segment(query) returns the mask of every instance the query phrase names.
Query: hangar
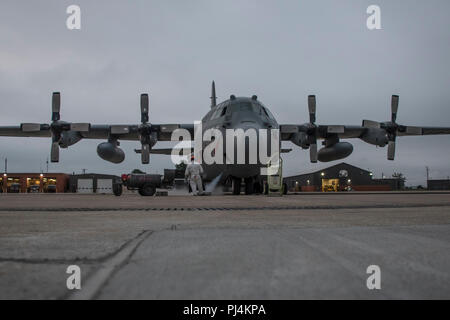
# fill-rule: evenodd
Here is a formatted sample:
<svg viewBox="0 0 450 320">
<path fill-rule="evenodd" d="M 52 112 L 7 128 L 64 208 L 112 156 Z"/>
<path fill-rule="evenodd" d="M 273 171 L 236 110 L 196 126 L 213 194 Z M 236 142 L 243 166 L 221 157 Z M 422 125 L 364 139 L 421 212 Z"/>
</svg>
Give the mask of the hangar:
<svg viewBox="0 0 450 320">
<path fill-rule="evenodd" d="M 114 175 L 98 174 L 90 174 L 70 175 L 63 173 L 5 173 L 0 175 L 0 193 L 62 193 L 67 192 L 90 193 L 103 193 L 107 194 L 112 193 L 112 186 L 115 179 L 120 180 L 120 177 Z"/>
<path fill-rule="evenodd" d="M 67 190 L 68 175 L 63 173 L 4 173 L 0 178 L 0 192 L 7 193 L 18 193 L 37 192 L 52 193 L 56 192 L 61 193 Z"/>
<path fill-rule="evenodd" d="M 290 191 L 303 191 L 308 192 L 318 191 L 327 192 L 348 191 L 352 190 L 361 191 L 386 191 L 399 190 L 404 188 L 404 182 L 400 179 L 395 178 L 383 179 L 373 179 L 373 174 L 369 171 L 343 162 L 333 166 L 309 173 L 286 177 L 283 179 Z"/>
</svg>

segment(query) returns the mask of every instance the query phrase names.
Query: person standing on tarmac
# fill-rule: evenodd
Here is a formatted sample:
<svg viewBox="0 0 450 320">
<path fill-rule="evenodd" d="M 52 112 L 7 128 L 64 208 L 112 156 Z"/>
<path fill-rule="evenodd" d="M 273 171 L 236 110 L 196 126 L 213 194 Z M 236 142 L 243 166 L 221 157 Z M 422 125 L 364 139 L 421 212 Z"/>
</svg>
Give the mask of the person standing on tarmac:
<svg viewBox="0 0 450 320">
<path fill-rule="evenodd" d="M 185 177 L 188 182 L 190 185 L 192 192 L 193 195 L 198 195 L 203 193 L 203 187 L 202 180 L 203 170 L 202 166 L 198 163 L 194 161 L 195 159 L 194 155 L 192 155 L 191 158 L 191 163 L 190 163 L 186 166 Z"/>
</svg>

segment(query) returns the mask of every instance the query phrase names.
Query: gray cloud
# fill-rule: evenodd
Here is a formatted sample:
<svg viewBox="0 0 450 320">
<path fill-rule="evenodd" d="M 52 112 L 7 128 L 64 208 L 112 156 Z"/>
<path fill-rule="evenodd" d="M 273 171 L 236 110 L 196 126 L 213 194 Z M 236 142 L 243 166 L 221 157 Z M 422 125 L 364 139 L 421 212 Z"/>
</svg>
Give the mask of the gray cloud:
<svg viewBox="0 0 450 320">
<path fill-rule="evenodd" d="M 226 99 L 230 94 L 245 95 L 256 94 L 269 107 L 280 123 L 301 123 L 307 120 L 306 95 L 316 93 L 318 101 L 318 124 L 360 124 L 362 119 L 385 120 L 389 119 L 389 102 L 391 93 L 400 93 L 399 123 L 450 126 L 450 66 L 448 59 L 450 52 L 448 17 L 449 1 L 375 1 L 381 8 L 382 30 L 370 31 L 366 28 L 366 9 L 373 1 L 194 1 L 76 1 L 82 10 L 82 31 L 70 31 L 65 28 L 66 8 L 73 1 L 2 1 L 0 9 L 0 94 L 2 98 L 0 125 L 34 121 L 48 122 L 50 118 L 50 93 L 57 90 L 62 91 L 62 119 L 70 121 L 89 121 L 93 123 L 137 123 L 139 119 L 139 93 L 149 91 L 151 101 L 150 119 L 155 123 L 188 122 L 201 118 L 209 107 L 209 86 L 212 79 L 216 79 L 219 98 Z M 450 138 L 445 137 L 399 137 L 396 162 L 386 161 L 386 150 L 355 141 L 355 152 L 345 161 L 374 171 L 376 175 L 391 174 L 394 170 L 404 172 L 410 184 L 425 183 L 425 165 L 430 166 L 433 178 L 449 176 Z M 113 165 L 99 159 L 95 151 L 98 141 L 83 141 L 61 153 L 61 163 L 49 167 L 54 171 L 72 172 L 85 168 L 89 171 L 120 173 L 138 167 L 150 171 L 159 171 L 168 166 L 168 157 L 153 156 L 150 167 L 140 165 L 138 156 L 132 152 L 138 142 L 121 142 L 128 155 L 126 161 L 119 165 Z M 9 171 L 36 171 L 45 166 L 51 142 L 46 139 L 0 138 L 0 157 L 9 156 Z M 307 152 L 297 149 L 285 157 L 285 175 L 318 168 L 309 162 Z"/>
</svg>

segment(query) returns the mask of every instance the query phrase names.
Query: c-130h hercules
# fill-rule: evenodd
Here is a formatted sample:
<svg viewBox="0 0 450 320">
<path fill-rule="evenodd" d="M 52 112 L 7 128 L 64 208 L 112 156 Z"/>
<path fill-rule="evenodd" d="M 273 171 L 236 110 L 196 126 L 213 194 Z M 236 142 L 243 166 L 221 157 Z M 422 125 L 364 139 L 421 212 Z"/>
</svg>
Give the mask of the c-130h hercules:
<svg viewBox="0 0 450 320">
<path fill-rule="evenodd" d="M 316 125 L 316 99 L 314 95 L 308 96 L 309 122 L 301 124 L 279 124 L 266 106 L 261 103 L 255 95 L 251 97 L 238 97 L 231 95 L 229 99 L 218 104 L 216 102 L 215 85 L 213 81 L 211 99 L 211 109 L 202 119 L 203 132 L 211 128 L 216 128 L 222 131 L 229 129 L 256 129 L 279 129 L 280 141 L 290 141 L 303 149 L 309 149 L 311 162 L 326 162 L 345 158 L 353 152 L 353 146 L 348 142 L 342 142 L 341 139 L 358 138 L 367 143 L 381 147 L 387 146 L 387 160 L 394 160 L 397 136 L 431 135 L 450 134 L 450 127 L 428 127 L 400 125 L 396 122 L 399 98 L 396 94 L 391 97 L 391 120 L 383 122 L 363 120 L 361 125 Z M 52 96 L 52 110 L 51 123 L 23 123 L 17 126 L 0 126 L 0 136 L 27 137 L 51 137 L 51 162 L 59 162 L 59 148 L 67 148 L 83 139 L 103 139 L 107 141 L 98 144 L 97 153 L 102 159 L 115 163 L 121 163 L 125 157 L 123 150 L 119 148 L 119 140 L 136 140 L 141 142 L 141 149 L 135 151 L 141 154 L 142 164 L 149 164 L 150 154 L 171 154 L 173 149 L 153 149 L 154 145 L 159 141 L 171 141 L 171 136 L 175 129 L 185 129 L 194 137 L 194 124 L 153 124 L 149 122 L 149 101 L 148 94 L 142 94 L 140 99 L 141 115 L 141 124 L 112 124 L 73 123 L 60 120 L 60 92 L 54 92 Z M 232 183 L 234 195 L 240 193 L 242 178 L 245 183 L 245 193 L 250 194 L 261 191 L 261 163 L 253 164 L 248 162 L 249 145 L 247 140 L 241 147 L 245 149 L 246 162 L 242 164 L 202 164 L 206 173 L 206 181 L 211 180 L 221 174 L 221 183 Z M 317 141 L 322 140 L 323 147 L 318 151 Z M 280 149 L 280 152 L 288 152 L 292 149 Z"/>
</svg>

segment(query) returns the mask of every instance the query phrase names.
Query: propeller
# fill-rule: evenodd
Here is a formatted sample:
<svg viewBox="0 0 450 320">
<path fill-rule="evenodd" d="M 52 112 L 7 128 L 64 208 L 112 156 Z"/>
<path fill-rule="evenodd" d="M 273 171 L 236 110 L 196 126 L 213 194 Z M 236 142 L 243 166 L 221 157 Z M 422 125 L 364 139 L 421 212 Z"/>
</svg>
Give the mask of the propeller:
<svg viewBox="0 0 450 320">
<path fill-rule="evenodd" d="M 391 102 L 391 122 L 387 124 L 386 130 L 388 134 L 388 142 L 387 159 L 390 160 L 394 160 L 395 156 L 396 139 L 397 133 L 399 126 L 396 122 L 398 108 L 399 100 L 399 96 L 397 95 L 392 95 Z"/>
<path fill-rule="evenodd" d="M 316 117 L 316 99 L 315 95 L 309 95 L 308 97 L 309 123 L 307 127 L 306 133 L 308 137 L 309 148 L 310 152 L 310 160 L 312 163 L 316 163 L 318 158 L 317 153 L 317 126 L 315 125 Z"/>
<path fill-rule="evenodd" d="M 310 161 L 315 164 L 318 160 L 318 147 L 317 142 L 319 133 L 324 135 L 319 137 L 327 139 L 333 138 L 332 142 L 335 143 L 339 141 L 338 135 L 345 132 L 345 125 L 329 125 L 319 129 L 319 127 L 316 123 L 316 95 L 308 95 L 308 100 L 309 123 L 306 123 L 299 126 L 295 125 L 281 125 L 281 131 L 287 133 L 294 133 L 291 137 L 291 141 L 302 148 L 310 150 Z M 323 144 L 325 145 L 326 141 Z"/>
<path fill-rule="evenodd" d="M 52 140 L 51 149 L 51 162 L 59 162 L 59 142 L 61 138 L 62 128 L 60 121 L 59 123 L 60 117 L 60 108 L 61 98 L 59 92 L 53 92 L 52 97 L 52 118 L 51 116 L 52 122 L 50 128 Z"/>
<path fill-rule="evenodd" d="M 61 140 L 65 131 L 86 132 L 90 132 L 90 123 L 70 123 L 60 120 L 60 116 L 61 96 L 59 92 L 52 92 L 52 107 L 51 124 L 29 123 L 21 123 L 21 132 L 35 132 L 46 131 L 50 130 L 52 139 L 51 148 L 51 162 L 59 162 L 59 151 Z"/>
<path fill-rule="evenodd" d="M 140 100 L 141 116 L 141 123 L 142 123 L 139 127 L 139 131 L 141 146 L 141 160 L 142 164 L 148 164 L 150 159 L 151 139 L 152 141 L 151 134 L 152 131 L 151 124 L 148 123 L 149 119 L 149 98 L 148 94 L 144 93 L 145 94 L 141 94 Z"/>
<path fill-rule="evenodd" d="M 24 132 L 38 132 L 42 130 L 50 130 L 52 139 L 51 148 L 51 162 L 59 162 L 59 155 L 60 147 L 65 147 L 66 145 L 63 134 L 67 131 L 82 132 L 89 132 L 91 127 L 91 123 L 71 123 L 60 120 L 61 96 L 59 92 L 53 92 L 52 97 L 52 113 L 50 126 L 46 124 L 30 123 L 21 123 L 21 130 Z M 156 143 L 155 139 L 152 135 L 153 132 L 151 124 L 149 122 L 149 99 L 148 94 L 141 94 L 140 100 L 141 114 L 141 124 L 138 129 L 141 145 L 141 161 L 144 165 L 149 163 L 150 153 L 151 147 Z M 117 135 L 126 134 L 130 132 L 130 126 L 126 125 L 110 125 L 110 133 L 112 136 Z"/>
<path fill-rule="evenodd" d="M 70 123 L 60 120 L 61 97 L 60 92 L 53 92 L 52 97 L 52 114 L 50 128 L 51 135 L 52 139 L 51 150 L 50 154 L 51 162 L 59 162 L 59 154 L 60 144 L 63 132 L 68 131 L 89 132 L 90 128 L 90 123 Z"/>
<path fill-rule="evenodd" d="M 399 95 L 392 95 L 391 100 L 391 121 L 384 122 L 380 122 L 369 120 L 363 120 L 362 126 L 368 128 L 377 128 L 385 130 L 388 139 L 387 160 L 394 160 L 395 156 L 396 142 L 396 138 L 399 133 L 415 134 L 422 135 L 422 128 L 418 127 L 400 125 L 396 123 L 399 101 Z"/>
</svg>

